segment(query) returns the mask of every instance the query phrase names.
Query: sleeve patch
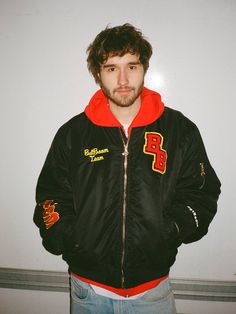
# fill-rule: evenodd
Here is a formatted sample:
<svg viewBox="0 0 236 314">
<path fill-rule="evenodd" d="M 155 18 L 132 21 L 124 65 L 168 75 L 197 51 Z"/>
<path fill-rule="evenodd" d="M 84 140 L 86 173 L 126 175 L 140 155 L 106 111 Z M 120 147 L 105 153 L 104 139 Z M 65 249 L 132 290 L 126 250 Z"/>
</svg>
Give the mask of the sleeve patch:
<svg viewBox="0 0 236 314">
<path fill-rule="evenodd" d="M 42 204 L 43 210 L 44 208 L 43 214 L 43 218 L 45 225 L 46 229 L 48 229 L 52 227 L 60 218 L 60 217 L 59 213 L 55 211 L 56 205 L 59 203 L 54 203 L 54 201 L 52 200 L 47 200 Z"/>
</svg>

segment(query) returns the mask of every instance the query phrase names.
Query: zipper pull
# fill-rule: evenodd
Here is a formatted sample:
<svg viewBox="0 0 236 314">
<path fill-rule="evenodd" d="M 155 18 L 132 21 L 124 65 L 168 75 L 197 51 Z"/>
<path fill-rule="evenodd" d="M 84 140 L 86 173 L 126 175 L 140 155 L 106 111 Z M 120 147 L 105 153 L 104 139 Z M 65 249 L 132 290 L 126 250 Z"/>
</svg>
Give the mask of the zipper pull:
<svg viewBox="0 0 236 314">
<path fill-rule="evenodd" d="M 123 151 L 122 156 L 128 156 L 129 152 L 128 151 L 128 145 L 124 145 L 124 153 Z"/>
</svg>

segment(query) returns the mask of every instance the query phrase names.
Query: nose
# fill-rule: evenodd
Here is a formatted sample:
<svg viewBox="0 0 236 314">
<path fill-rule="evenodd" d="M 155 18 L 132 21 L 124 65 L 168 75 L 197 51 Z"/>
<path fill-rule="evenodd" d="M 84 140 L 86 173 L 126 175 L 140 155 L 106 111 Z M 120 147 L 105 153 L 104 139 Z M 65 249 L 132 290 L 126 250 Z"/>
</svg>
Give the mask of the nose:
<svg viewBox="0 0 236 314">
<path fill-rule="evenodd" d="M 123 69 L 119 71 L 118 82 L 119 85 L 122 86 L 128 85 L 129 82 L 128 77 L 126 70 Z"/>
</svg>

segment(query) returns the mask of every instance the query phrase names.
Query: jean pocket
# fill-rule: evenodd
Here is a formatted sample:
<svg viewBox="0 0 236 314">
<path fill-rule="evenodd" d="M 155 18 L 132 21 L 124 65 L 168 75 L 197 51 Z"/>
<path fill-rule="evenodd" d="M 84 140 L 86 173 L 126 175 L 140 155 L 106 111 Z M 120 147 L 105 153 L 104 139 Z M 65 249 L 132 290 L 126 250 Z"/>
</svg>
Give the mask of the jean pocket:
<svg viewBox="0 0 236 314">
<path fill-rule="evenodd" d="M 72 275 L 71 278 L 71 297 L 72 297 L 74 301 L 78 302 L 87 301 L 89 297 L 91 288 L 90 287 L 88 283 L 83 282 Z"/>
<path fill-rule="evenodd" d="M 172 295 L 172 291 L 170 287 L 169 278 L 163 280 L 158 286 L 146 292 L 139 300 L 143 302 L 158 302 L 166 299 Z"/>
</svg>

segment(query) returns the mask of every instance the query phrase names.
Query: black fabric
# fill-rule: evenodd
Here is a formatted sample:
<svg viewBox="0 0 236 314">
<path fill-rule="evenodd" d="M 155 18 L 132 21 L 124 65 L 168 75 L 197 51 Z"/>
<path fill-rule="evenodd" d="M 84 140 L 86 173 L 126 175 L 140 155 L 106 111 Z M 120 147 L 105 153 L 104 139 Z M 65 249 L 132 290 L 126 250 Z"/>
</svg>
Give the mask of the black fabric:
<svg viewBox="0 0 236 314">
<path fill-rule="evenodd" d="M 33 220 L 39 228 L 45 248 L 53 254 L 63 254 L 63 259 L 67 261 L 71 271 L 85 278 L 118 288 L 123 287 L 130 288 L 168 274 L 170 267 L 174 263 L 178 248 L 181 244 L 196 241 L 207 233 L 208 227 L 217 210 L 217 200 L 220 193 L 220 183 L 208 160 L 200 134 L 196 126 L 179 112 L 166 107 L 162 116 L 152 124 L 142 127 L 133 128 L 130 135 L 127 169 L 127 191 L 124 190 L 124 148 L 120 129 L 116 127 L 100 127 L 93 124 L 83 113 L 75 117 L 60 128 L 54 139 L 38 181 L 36 195 L 37 204 Z M 154 155 L 145 153 L 145 136 L 150 133 L 159 134 L 163 141 L 161 147 L 167 153 L 166 170 L 157 172 L 153 168 Z M 53 200 L 57 205 L 55 209 L 61 217 L 49 230 L 44 227 L 42 203 L 46 200 Z M 126 207 L 125 218 L 123 214 L 123 205 L 124 195 L 126 199 Z M 125 239 L 122 240 L 122 226 L 125 222 Z M 122 286 L 122 270 L 124 274 L 124 286 Z M 188 205 L 194 210 L 196 216 L 190 211 Z M 125 256 L 122 261 L 122 251 Z"/>
</svg>

